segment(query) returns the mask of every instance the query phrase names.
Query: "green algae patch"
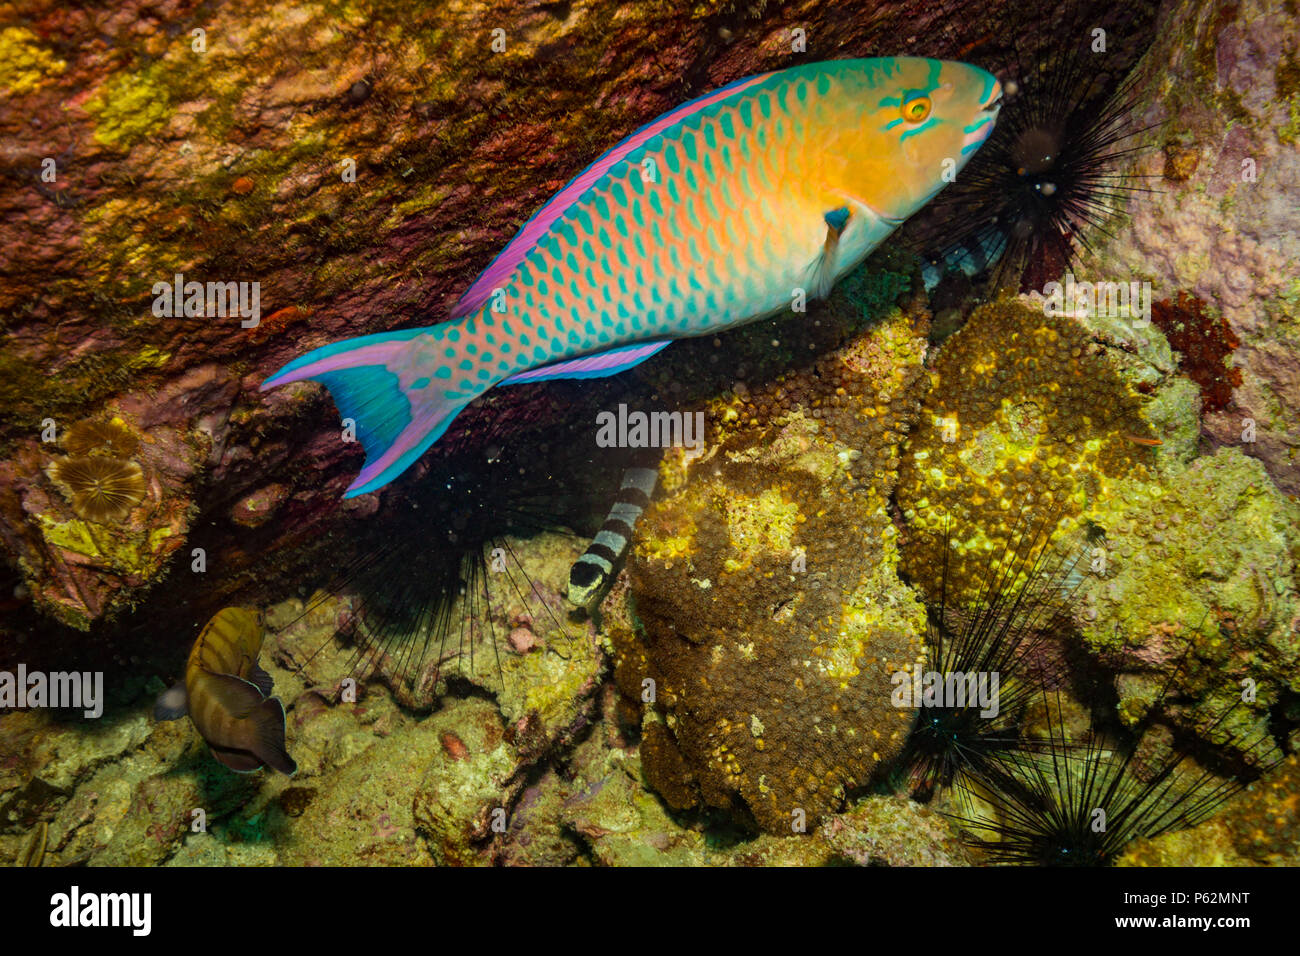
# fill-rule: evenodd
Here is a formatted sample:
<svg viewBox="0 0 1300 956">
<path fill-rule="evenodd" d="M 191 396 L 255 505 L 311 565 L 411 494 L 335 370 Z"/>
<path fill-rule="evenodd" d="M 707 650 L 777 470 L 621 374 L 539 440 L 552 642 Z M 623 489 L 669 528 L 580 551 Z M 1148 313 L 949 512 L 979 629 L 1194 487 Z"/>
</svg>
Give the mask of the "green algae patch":
<svg viewBox="0 0 1300 956">
<path fill-rule="evenodd" d="M 450 188 L 443 186 L 426 184 L 417 190 L 414 196 L 396 203 L 389 214 L 382 227 L 389 230 L 395 229 L 408 219 L 437 209 L 450 193 Z"/>
<path fill-rule="evenodd" d="M 127 148 L 143 140 L 165 123 L 172 110 L 172 92 L 162 75 L 169 69 L 175 69 L 160 62 L 153 64 L 139 73 L 118 74 L 108 79 L 86 105 L 86 109 L 96 120 L 94 135 L 98 142 L 108 147 Z"/>
<path fill-rule="evenodd" d="M 0 31 L 0 86 L 8 95 L 19 95 L 39 89 L 50 77 L 61 75 L 68 65 L 39 44 L 39 38 L 29 30 L 19 27 L 10 27 Z"/>
<path fill-rule="evenodd" d="M 1268 707 L 1285 692 L 1300 690 L 1300 638 L 1292 623 L 1300 617 L 1296 573 L 1300 560 L 1300 510 L 1275 488 L 1261 463 L 1236 449 L 1221 449 L 1213 456 L 1200 459 L 1162 485 L 1122 479 L 1093 516 L 1106 533 L 1104 573 L 1089 575 L 1081 589 L 1083 638 L 1094 655 L 1120 668 L 1120 713 L 1132 721 L 1146 713 L 1153 691 L 1185 657 L 1170 693 L 1194 702 L 1185 720 L 1217 741 L 1248 749 L 1250 742 L 1267 739 Z M 1246 702 L 1211 730 L 1215 719 L 1240 699 L 1244 680 L 1251 681 L 1257 700 Z"/>
<path fill-rule="evenodd" d="M 163 527 L 144 532 L 124 532 L 120 529 L 97 526 L 79 518 L 60 522 L 47 515 L 41 515 L 41 527 L 43 536 L 51 545 L 93 559 L 120 572 L 148 578 L 158 569 L 160 549 L 172 533 L 169 528 Z"/>
<path fill-rule="evenodd" d="M 1144 410 L 1145 416 L 1163 443 L 1155 450 L 1158 470 L 1167 477 L 1179 473 L 1194 459 L 1199 445 L 1201 397 L 1199 388 L 1187 378 L 1178 375 L 1158 387 Z"/>
<path fill-rule="evenodd" d="M 914 256 L 910 261 L 906 254 L 889 248 L 866 260 L 862 266 L 848 274 L 839 284 L 837 294 L 852 307 L 857 323 L 865 324 L 885 317 L 896 310 L 899 299 L 912 290 Z"/>
<path fill-rule="evenodd" d="M 776 489 L 767 489 L 757 496 L 734 495 L 725 497 L 725 510 L 734 556 L 727 559 L 723 566 L 726 571 L 733 573 L 749 566 L 760 552 L 789 555 L 795 529 L 799 521 L 799 505 L 788 500 Z"/>
</svg>

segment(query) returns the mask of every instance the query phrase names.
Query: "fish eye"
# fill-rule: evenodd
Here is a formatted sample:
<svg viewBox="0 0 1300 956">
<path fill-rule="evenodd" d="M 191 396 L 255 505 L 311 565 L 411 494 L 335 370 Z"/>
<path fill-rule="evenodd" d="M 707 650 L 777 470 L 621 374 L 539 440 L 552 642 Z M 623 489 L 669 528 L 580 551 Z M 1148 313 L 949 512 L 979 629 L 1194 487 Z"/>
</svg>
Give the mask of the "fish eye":
<svg viewBox="0 0 1300 956">
<path fill-rule="evenodd" d="M 930 113 L 933 101 L 927 96 L 922 94 L 910 97 L 903 102 L 901 110 L 903 118 L 910 123 L 918 123 L 926 119 Z"/>
</svg>

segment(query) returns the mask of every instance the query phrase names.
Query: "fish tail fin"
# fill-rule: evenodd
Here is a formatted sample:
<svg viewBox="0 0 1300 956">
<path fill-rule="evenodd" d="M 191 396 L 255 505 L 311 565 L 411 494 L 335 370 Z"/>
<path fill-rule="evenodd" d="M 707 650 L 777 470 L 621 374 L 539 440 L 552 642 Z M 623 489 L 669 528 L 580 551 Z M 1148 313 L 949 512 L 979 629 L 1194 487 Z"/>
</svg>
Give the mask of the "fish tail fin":
<svg viewBox="0 0 1300 956">
<path fill-rule="evenodd" d="M 365 465 L 344 495 L 349 498 L 374 491 L 396 478 L 444 433 L 454 418 L 480 391 L 465 397 L 461 392 L 450 398 L 437 374 L 441 370 L 442 344 L 453 322 L 440 325 L 352 338 L 317 349 L 287 364 L 263 383 L 261 390 L 306 379 L 319 381 L 328 387 L 343 419 L 355 423 L 355 433 L 366 453 Z"/>
<path fill-rule="evenodd" d="M 296 774 L 297 766 L 285 748 L 285 712 L 279 699 L 274 697 L 263 700 L 248 718 L 255 725 L 250 750 L 264 765 L 289 776 Z"/>
</svg>

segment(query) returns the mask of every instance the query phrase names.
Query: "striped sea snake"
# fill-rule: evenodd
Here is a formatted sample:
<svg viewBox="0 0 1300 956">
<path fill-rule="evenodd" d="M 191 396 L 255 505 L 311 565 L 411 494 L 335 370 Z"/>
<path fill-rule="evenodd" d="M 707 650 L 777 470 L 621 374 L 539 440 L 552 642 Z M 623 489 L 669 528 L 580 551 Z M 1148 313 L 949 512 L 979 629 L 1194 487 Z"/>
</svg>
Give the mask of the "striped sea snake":
<svg viewBox="0 0 1300 956">
<path fill-rule="evenodd" d="M 585 552 L 571 567 L 567 598 L 572 604 L 590 609 L 602 599 L 630 545 L 635 525 L 651 498 L 657 481 L 657 469 L 632 466 L 624 472 L 618 494 L 602 526 Z"/>
</svg>

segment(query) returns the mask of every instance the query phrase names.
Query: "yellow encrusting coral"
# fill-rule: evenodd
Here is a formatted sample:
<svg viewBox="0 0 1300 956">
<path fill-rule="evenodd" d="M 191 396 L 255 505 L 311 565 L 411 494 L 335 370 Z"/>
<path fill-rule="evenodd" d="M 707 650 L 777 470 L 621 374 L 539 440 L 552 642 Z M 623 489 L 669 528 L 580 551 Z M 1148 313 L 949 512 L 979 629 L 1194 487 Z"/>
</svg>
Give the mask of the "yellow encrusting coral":
<svg viewBox="0 0 1300 956">
<path fill-rule="evenodd" d="M 726 516 L 733 555 L 724 562 L 724 570 L 734 573 L 750 566 L 757 555 L 762 552 L 775 553 L 784 556 L 790 553 L 793 534 L 801 518 L 797 504 L 787 499 L 777 488 L 768 488 L 755 497 L 741 494 L 726 495 L 722 503 Z"/>
<path fill-rule="evenodd" d="M 39 44 L 39 38 L 30 30 L 20 27 L 8 27 L 0 31 L 0 87 L 9 95 L 20 95 L 38 89 L 48 77 L 60 75 L 66 70 L 67 64 Z"/>
<path fill-rule="evenodd" d="M 791 834 L 839 809 L 850 791 L 863 786 L 900 751 L 915 711 L 892 702 L 893 676 L 924 661 L 925 610 L 898 576 L 897 536 L 886 506 L 897 462 L 897 441 L 915 420 L 924 339 L 904 313 L 896 312 L 807 371 L 787 373 L 774 382 L 707 403 L 706 452 L 644 513 L 629 568 L 637 627 L 611 633 L 616 682 L 627 703 L 642 710 L 642 756 L 647 779 L 672 808 L 732 808 L 767 832 Z"/>
<path fill-rule="evenodd" d="M 1047 533 L 1044 522 L 1067 529 L 1093 514 L 1120 478 L 1149 479 L 1154 471 L 1152 444 L 1159 441 L 1141 414 L 1141 401 L 1093 345 L 1086 331 L 1070 319 L 1048 316 L 1009 297 L 976 309 L 966 326 L 945 343 L 932 366 L 930 390 L 919 425 L 904 447 L 897 499 L 911 530 L 904 563 L 913 580 L 935 596 L 945 564 L 944 541 L 951 543 L 947 561 L 950 594 L 958 599 L 972 598 L 990 563 L 1024 532 Z"/>
</svg>

